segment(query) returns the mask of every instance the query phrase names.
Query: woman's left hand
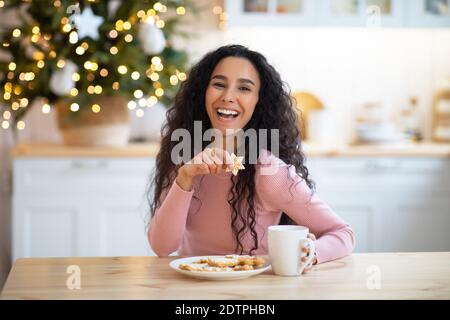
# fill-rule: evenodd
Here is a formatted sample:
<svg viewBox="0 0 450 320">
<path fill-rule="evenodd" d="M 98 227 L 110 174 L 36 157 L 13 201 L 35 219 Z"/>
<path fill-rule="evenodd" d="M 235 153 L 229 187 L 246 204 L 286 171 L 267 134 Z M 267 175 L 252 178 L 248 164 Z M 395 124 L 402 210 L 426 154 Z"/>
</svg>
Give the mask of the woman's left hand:
<svg viewBox="0 0 450 320">
<path fill-rule="evenodd" d="M 309 245 L 307 246 L 302 248 L 302 259 L 301 257 L 302 263 L 305 263 L 307 260 L 307 255 L 308 257 L 310 253 L 310 249 Z M 317 259 L 315 255 L 311 263 L 304 269 L 303 273 L 305 273 L 309 271 L 309 270 L 313 268 L 311 267 L 317 263 Z M 316 241 L 316 238 L 314 234 L 310 233 L 309 233 L 307 237 L 313 241 Z"/>
</svg>

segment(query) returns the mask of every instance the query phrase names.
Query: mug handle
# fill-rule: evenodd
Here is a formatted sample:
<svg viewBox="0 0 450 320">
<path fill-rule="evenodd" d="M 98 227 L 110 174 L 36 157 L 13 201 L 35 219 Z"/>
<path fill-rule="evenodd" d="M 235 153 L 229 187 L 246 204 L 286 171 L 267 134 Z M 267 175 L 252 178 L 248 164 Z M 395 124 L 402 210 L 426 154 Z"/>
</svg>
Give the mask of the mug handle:
<svg viewBox="0 0 450 320">
<path fill-rule="evenodd" d="M 303 240 L 302 241 L 300 245 L 300 250 L 301 254 L 300 255 L 302 254 L 302 250 L 305 246 L 306 243 L 309 243 L 309 248 L 310 246 L 309 254 L 307 255 L 307 259 L 303 264 L 300 258 L 298 273 L 300 275 L 302 275 L 303 272 L 306 267 L 310 264 L 311 264 L 314 258 L 315 254 L 315 245 L 314 241 L 308 238 Z"/>
</svg>

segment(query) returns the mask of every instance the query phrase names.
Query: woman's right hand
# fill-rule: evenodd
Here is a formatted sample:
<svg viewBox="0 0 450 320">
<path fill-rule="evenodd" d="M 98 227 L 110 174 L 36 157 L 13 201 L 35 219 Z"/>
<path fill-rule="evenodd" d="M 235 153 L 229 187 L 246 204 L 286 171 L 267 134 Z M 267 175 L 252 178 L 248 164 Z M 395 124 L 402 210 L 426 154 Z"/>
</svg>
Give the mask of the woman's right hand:
<svg viewBox="0 0 450 320">
<path fill-rule="evenodd" d="M 188 162 L 179 168 L 176 181 L 181 188 L 186 191 L 190 191 L 192 189 L 194 177 L 198 175 L 217 174 L 225 172 L 227 168 L 232 170 L 233 166 L 233 161 L 228 151 L 218 148 L 205 148 L 205 149 Z"/>
</svg>

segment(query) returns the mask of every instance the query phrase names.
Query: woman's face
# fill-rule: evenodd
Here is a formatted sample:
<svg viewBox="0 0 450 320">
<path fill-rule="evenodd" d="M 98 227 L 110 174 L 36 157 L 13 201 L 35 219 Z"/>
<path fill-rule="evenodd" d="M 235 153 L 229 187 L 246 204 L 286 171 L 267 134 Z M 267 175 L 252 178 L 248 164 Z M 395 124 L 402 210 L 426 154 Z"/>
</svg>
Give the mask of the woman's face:
<svg viewBox="0 0 450 320">
<path fill-rule="evenodd" d="M 207 112 L 213 128 L 220 130 L 224 134 L 226 134 L 226 129 L 242 129 L 250 120 L 258 101 L 260 85 L 259 75 L 257 71 L 250 61 L 244 58 L 236 57 L 226 57 L 219 62 L 212 73 L 209 84 L 206 91 L 205 103 Z"/>
</svg>

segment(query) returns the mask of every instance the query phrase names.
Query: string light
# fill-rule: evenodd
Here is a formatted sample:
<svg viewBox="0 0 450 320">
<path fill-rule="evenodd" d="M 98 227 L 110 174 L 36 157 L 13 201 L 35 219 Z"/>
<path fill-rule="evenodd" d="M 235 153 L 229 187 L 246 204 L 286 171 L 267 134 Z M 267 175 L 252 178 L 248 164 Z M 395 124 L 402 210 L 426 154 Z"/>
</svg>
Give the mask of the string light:
<svg viewBox="0 0 450 320">
<path fill-rule="evenodd" d="M 37 67 L 41 69 L 45 66 L 45 62 L 43 60 L 39 60 L 37 63 Z"/>
<path fill-rule="evenodd" d="M 126 30 L 130 30 L 131 28 L 131 23 L 127 21 L 123 23 L 123 29 Z"/>
<path fill-rule="evenodd" d="M 137 80 L 141 77 L 140 76 L 139 72 L 135 71 L 133 72 L 132 72 L 131 77 L 133 80 Z"/>
<path fill-rule="evenodd" d="M 92 67 L 92 62 L 88 60 L 84 63 L 84 67 L 86 70 L 90 70 Z"/>
<path fill-rule="evenodd" d="M 176 13 L 179 15 L 185 15 L 186 11 L 184 7 L 182 6 L 176 8 Z"/>
<path fill-rule="evenodd" d="M 179 75 L 178 76 L 179 80 L 183 81 L 187 80 L 185 79 L 187 78 L 185 73 L 181 72 L 177 74 Z"/>
<path fill-rule="evenodd" d="M 129 101 L 127 105 L 130 110 L 134 110 L 136 107 L 136 102 L 134 101 Z"/>
<path fill-rule="evenodd" d="M 23 107 L 27 107 L 29 103 L 29 100 L 27 98 L 24 98 L 20 99 L 20 106 Z"/>
<path fill-rule="evenodd" d="M 172 75 L 169 80 L 172 85 L 177 85 L 178 83 L 178 77 L 176 75 Z"/>
<path fill-rule="evenodd" d="M 118 90 L 120 87 L 119 82 L 115 81 L 114 83 L 113 81 L 112 88 L 114 90 Z"/>
<path fill-rule="evenodd" d="M 95 94 L 101 94 L 103 90 L 101 86 L 100 85 L 96 85 L 94 90 Z"/>
<path fill-rule="evenodd" d="M 0 8 L 4 7 L 4 3 L 5 4 L 3 0 L 1 1 L 0 2 Z"/>
<path fill-rule="evenodd" d="M 136 111 L 136 116 L 140 118 L 144 116 L 144 111 L 143 109 L 139 109 L 137 110 Z"/>
<path fill-rule="evenodd" d="M 114 55 L 118 53 L 118 48 L 116 46 L 112 46 L 110 49 L 110 53 Z"/>
<path fill-rule="evenodd" d="M 5 120 L 3 121 L 2 122 L 2 128 L 6 130 L 7 129 L 9 128 L 9 122 Z"/>
<path fill-rule="evenodd" d="M 144 98 L 140 98 L 142 99 L 139 99 L 138 103 L 140 107 L 145 107 L 147 104 L 147 100 Z"/>
<path fill-rule="evenodd" d="M 157 96 L 159 97 L 163 96 L 164 92 L 165 91 L 161 88 L 159 88 L 155 90 L 156 97 Z"/>
<path fill-rule="evenodd" d="M 111 30 L 109 33 L 109 37 L 113 39 L 117 37 L 118 36 L 118 32 L 115 30 Z"/>
<path fill-rule="evenodd" d="M 150 74 L 150 79 L 153 81 L 158 81 L 159 79 L 159 74 L 155 72 Z"/>
<path fill-rule="evenodd" d="M 152 95 L 153 96 L 150 96 L 147 100 L 147 106 L 150 107 L 151 107 L 157 103 L 158 101 L 157 97 L 156 97 Z"/>
<path fill-rule="evenodd" d="M 42 60 L 46 57 L 45 56 L 41 51 L 37 51 L 33 52 L 33 59 L 38 60 Z"/>
<path fill-rule="evenodd" d="M 24 130 L 25 128 L 25 122 L 21 120 L 17 122 L 17 129 L 20 130 Z"/>
<path fill-rule="evenodd" d="M 8 68 L 10 71 L 14 71 L 16 68 L 16 63 L 12 62 L 10 62 L 8 66 Z"/>
<path fill-rule="evenodd" d="M 129 43 L 132 42 L 133 38 L 134 37 L 130 34 L 127 34 L 124 38 L 125 41 Z"/>
<path fill-rule="evenodd" d="M 153 7 L 155 9 L 153 10 L 160 11 L 162 8 L 162 4 L 160 2 L 156 2 Z"/>
<path fill-rule="evenodd" d="M 92 110 L 94 113 L 98 113 L 102 110 L 101 109 L 100 105 L 96 104 L 93 104 L 92 106 Z"/>
<path fill-rule="evenodd" d="M 117 69 L 120 74 L 126 74 L 128 70 L 126 66 L 122 65 L 120 65 Z"/>
<path fill-rule="evenodd" d="M 89 87 L 88 85 L 87 92 L 90 94 L 94 94 L 95 90 L 95 86 L 91 85 Z"/>
<path fill-rule="evenodd" d="M 59 59 L 57 63 L 57 67 L 59 68 L 63 68 L 65 64 L 65 61 L 63 59 Z"/>
<path fill-rule="evenodd" d="M 123 24 L 124 24 L 122 20 L 117 20 L 119 21 L 116 21 L 115 25 L 115 29 L 118 31 L 123 31 Z"/>
<path fill-rule="evenodd" d="M 78 46 L 75 51 L 77 51 L 75 52 L 79 55 L 83 55 L 85 53 L 85 49 L 83 47 L 79 46 Z"/>
<path fill-rule="evenodd" d="M 109 76 L 108 75 L 108 70 L 104 68 L 103 67 L 100 71 L 100 75 L 103 77 Z"/>
<path fill-rule="evenodd" d="M 77 103 L 73 103 L 70 105 L 70 109 L 73 113 L 74 112 L 78 111 L 80 107 L 79 106 Z"/>
<path fill-rule="evenodd" d="M 80 74 L 76 72 L 72 74 L 72 80 L 76 82 L 80 80 Z"/>
<path fill-rule="evenodd" d="M 72 29 L 71 25 L 69 24 L 64 24 L 62 28 L 62 31 L 66 33 L 70 32 Z"/>
<path fill-rule="evenodd" d="M 138 98 L 142 98 L 143 94 L 143 91 L 139 89 L 137 90 L 135 90 L 133 94 L 135 98 L 140 99 Z"/>
<path fill-rule="evenodd" d="M 73 44 L 77 43 L 79 39 L 78 40 L 78 35 L 76 31 L 72 31 L 69 35 L 69 41 L 72 45 Z"/>
<path fill-rule="evenodd" d="M 77 96 L 79 92 L 77 88 L 73 88 L 71 89 L 70 90 L 70 95 L 73 96 Z"/>
<path fill-rule="evenodd" d="M 11 108 L 13 111 L 17 111 L 18 110 L 20 106 L 17 102 L 13 102 L 11 106 Z"/>
<path fill-rule="evenodd" d="M 160 57 L 156 56 L 154 56 L 151 60 L 151 62 L 152 64 L 157 65 L 161 64 L 161 60 Z"/>
<path fill-rule="evenodd" d="M 158 20 L 156 23 L 156 26 L 161 29 L 164 28 L 165 24 L 166 23 L 162 20 Z"/>
<path fill-rule="evenodd" d="M 20 37 L 21 33 L 20 29 L 16 28 L 17 29 L 14 29 L 12 33 L 13 37 Z"/>
<path fill-rule="evenodd" d="M 42 111 L 42 113 L 47 114 L 51 111 L 51 108 L 49 104 L 45 103 L 46 104 L 43 104 L 41 109 Z"/>
<path fill-rule="evenodd" d="M 38 34 L 40 33 L 40 29 L 39 26 L 34 26 L 32 29 L 32 33 L 37 35 Z"/>
<path fill-rule="evenodd" d="M 3 115 L 3 119 L 7 120 L 11 118 L 11 114 L 10 111 L 6 111 L 8 110 L 4 111 Z"/>
</svg>

